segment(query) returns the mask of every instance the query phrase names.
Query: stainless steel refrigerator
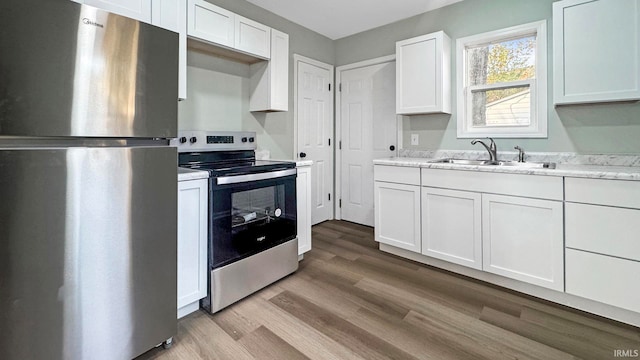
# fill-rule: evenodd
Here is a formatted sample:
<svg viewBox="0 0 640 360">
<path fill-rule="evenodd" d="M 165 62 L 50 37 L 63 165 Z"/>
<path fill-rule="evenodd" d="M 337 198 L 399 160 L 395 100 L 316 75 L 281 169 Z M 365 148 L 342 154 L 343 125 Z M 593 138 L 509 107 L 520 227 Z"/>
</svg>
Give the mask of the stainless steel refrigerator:
<svg viewBox="0 0 640 360">
<path fill-rule="evenodd" d="M 177 153 L 167 142 L 177 134 L 178 34 L 66 0 L 3 0 L 0 4 L 0 359 L 131 359 L 173 336 L 176 332 L 176 313 Z"/>
</svg>

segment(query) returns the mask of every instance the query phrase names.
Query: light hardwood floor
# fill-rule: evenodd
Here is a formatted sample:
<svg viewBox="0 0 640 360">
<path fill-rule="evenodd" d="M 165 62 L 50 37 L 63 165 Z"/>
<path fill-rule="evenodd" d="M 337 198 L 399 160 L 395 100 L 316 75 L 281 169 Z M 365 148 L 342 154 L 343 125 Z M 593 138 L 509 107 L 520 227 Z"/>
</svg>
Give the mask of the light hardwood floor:
<svg viewBox="0 0 640 360">
<path fill-rule="evenodd" d="M 373 240 L 373 229 L 347 222 L 329 221 L 313 227 L 313 250 L 306 254 L 297 272 L 212 316 L 200 311 L 180 320 L 173 347 L 168 350 L 154 349 L 137 359 L 472 359 L 615 359 L 614 350 L 640 350 L 640 329 L 567 308 L 380 252 Z"/>
</svg>

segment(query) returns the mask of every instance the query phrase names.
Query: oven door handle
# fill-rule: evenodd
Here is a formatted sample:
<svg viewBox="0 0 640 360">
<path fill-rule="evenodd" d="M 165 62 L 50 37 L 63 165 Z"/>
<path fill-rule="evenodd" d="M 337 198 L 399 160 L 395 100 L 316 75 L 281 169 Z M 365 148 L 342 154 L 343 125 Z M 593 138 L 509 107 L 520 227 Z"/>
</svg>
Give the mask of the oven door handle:
<svg viewBox="0 0 640 360">
<path fill-rule="evenodd" d="M 297 169 L 287 169 L 285 170 L 281 170 L 269 172 L 252 174 L 229 176 L 220 177 L 216 178 L 217 184 L 220 185 L 240 183 L 252 181 L 274 179 L 293 175 L 297 174 Z"/>
</svg>

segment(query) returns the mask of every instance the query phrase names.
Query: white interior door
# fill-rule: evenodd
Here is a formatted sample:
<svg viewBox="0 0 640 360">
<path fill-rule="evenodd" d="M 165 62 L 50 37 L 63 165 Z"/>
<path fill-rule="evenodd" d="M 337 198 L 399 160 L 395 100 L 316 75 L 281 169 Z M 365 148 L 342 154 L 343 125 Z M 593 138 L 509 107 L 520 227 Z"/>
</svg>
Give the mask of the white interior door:
<svg viewBox="0 0 640 360">
<path fill-rule="evenodd" d="M 341 90 L 340 95 L 340 124 L 341 156 L 340 187 L 341 219 L 369 226 L 374 226 L 374 208 L 373 159 L 394 156 L 397 152 L 397 118 L 395 108 L 395 60 L 381 63 L 340 71 Z"/>
<path fill-rule="evenodd" d="M 334 200 L 333 191 L 333 108 L 333 66 L 296 56 L 297 75 L 297 100 L 296 104 L 297 132 L 297 160 L 312 160 L 311 183 L 312 225 L 328 220 L 333 218 L 333 204 Z"/>
</svg>

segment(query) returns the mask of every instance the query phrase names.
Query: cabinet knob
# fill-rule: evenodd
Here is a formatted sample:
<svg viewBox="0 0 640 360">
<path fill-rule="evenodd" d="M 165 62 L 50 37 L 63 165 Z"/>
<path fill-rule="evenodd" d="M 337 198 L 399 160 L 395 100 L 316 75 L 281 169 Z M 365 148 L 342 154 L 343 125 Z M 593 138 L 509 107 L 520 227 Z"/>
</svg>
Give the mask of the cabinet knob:
<svg viewBox="0 0 640 360">
<path fill-rule="evenodd" d="M 306 153 L 302 152 L 301 151 L 299 155 L 301 159 L 302 158 L 305 158 L 307 156 Z"/>
<path fill-rule="evenodd" d="M 392 145 L 389 147 L 390 151 L 395 151 L 395 147 L 396 146 Z"/>
</svg>

